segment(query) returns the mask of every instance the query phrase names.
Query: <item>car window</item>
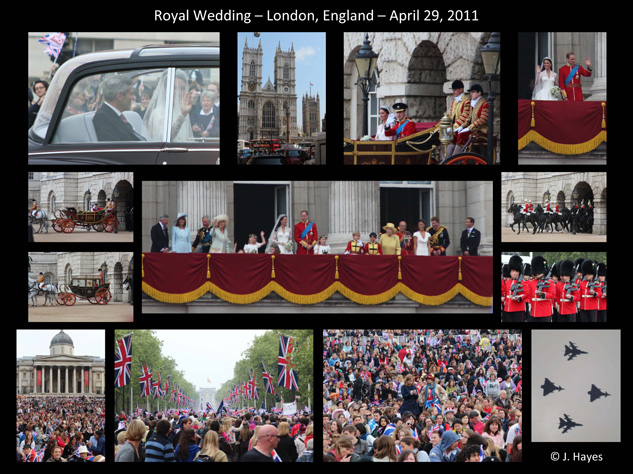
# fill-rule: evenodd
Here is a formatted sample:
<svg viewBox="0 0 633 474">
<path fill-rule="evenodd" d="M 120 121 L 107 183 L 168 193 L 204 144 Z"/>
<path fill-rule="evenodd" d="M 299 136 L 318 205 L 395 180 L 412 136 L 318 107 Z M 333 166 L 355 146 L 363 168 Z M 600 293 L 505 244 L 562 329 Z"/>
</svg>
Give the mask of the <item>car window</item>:
<svg viewBox="0 0 633 474">
<path fill-rule="evenodd" d="M 53 138 L 54 143 L 103 142 L 178 142 L 217 141 L 219 136 L 219 68 L 193 69 L 182 69 L 166 68 L 161 69 L 124 71 L 88 76 L 76 82 L 69 93 L 61 120 Z"/>
</svg>

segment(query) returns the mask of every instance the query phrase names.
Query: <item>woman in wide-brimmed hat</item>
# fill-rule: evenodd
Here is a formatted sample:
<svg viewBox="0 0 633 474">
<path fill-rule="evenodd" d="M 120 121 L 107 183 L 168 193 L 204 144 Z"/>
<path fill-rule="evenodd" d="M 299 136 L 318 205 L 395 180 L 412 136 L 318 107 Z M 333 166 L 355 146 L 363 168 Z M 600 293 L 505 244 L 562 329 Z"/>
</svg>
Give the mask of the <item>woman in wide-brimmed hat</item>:
<svg viewBox="0 0 633 474">
<path fill-rule="evenodd" d="M 227 226 L 230 218 L 225 214 L 221 214 L 214 218 L 212 236 L 212 243 L 209 251 L 212 253 L 232 253 L 236 250 L 231 244 L 228 234 Z"/>
<path fill-rule="evenodd" d="M 397 230 L 393 223 L 387 223 L 383 228 L 386 233 L 381 235 L 379 244 L 382 246 L 383 255 L 400 255 L 401 251 L 400 242 L 398 235 L 396 235 Z"/>
<path fill-rule="evenodd" d="M 181 253 L 190 253 L 191 251 L 190 231 L 186 221 L 187 213 L 178 213 L 176 220 L 176 225 L 172 229 L 171 238 L 172 236 L 172 252 Z"/>
</svg>

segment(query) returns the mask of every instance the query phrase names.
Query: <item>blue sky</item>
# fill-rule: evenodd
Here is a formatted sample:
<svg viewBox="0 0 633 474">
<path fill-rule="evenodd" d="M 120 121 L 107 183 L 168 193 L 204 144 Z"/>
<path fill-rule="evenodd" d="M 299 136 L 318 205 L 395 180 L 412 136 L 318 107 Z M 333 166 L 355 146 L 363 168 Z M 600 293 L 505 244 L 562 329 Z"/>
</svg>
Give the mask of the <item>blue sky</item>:
<svg viewBox="0 0 633 474">
<path fill-rule="evenodd" d="M 313 96 L 319 95 L 321 105 L 320 109 L 321 119 L 325 116 L 326 87 L 325 83 L 326 56 L 325 33 L 286 33 L 262 32 L 259 37 L 255 37 L 253 33 L 238 33 L 237 57 L 238 69 L 238 95 L 241 82 L 241 68 L 242 54 L 245 42 L 247 39 L 249 48 L 257 47 L 260 41 L 263 49 L 263 69 L 262 86 L 269 79 L 274 83 L 274 70 L 273 66 L 274 56 L 277 46 L 281 43 L 281 49 L 287 52 L 293 45 L 296 57 L 295 63 L 296 69 L 296 88 L 299 124 L 301 124 L 301 97 L 307 93 Z M 311 88 L 310 83 L 314 84 Z"/>
</svg>

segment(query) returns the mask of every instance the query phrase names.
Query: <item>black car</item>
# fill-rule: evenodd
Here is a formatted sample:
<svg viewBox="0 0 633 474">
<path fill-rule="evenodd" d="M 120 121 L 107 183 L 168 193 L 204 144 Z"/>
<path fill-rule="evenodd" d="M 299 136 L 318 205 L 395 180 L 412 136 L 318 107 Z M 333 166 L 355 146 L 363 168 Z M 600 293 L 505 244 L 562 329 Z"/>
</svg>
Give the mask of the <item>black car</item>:
<svg viewBox="0 0 633 474">
<path fill-rule="evenodd" d="M 220 118 L 218 101 L 213 92 L 203 93 L 198 101 L 194 101 L 189 91 L 194 81 L 204 90 L 208 84 L 220 82 L 219 47 L 195 45 L 157 45 L 142 47 L 134 50 L 104 51 L 80 55 L 65 62 L 58 70 L 51 82 L 34 124 L 28 131 L 29 165 L 72 165 L 207 164 L 212 165 L 219 164 L 220 155 L 219 130 Z"/>
</svg>

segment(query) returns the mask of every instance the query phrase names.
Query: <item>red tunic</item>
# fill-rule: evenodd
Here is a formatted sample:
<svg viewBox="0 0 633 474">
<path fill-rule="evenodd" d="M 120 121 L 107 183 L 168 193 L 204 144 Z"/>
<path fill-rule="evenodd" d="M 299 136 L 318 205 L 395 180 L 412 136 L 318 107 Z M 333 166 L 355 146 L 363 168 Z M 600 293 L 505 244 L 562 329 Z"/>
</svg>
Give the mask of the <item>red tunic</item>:
<svg viewBox="0 0 633 474">
<path fill-rule="evenodd" d="M 590 289 L 586 286 L 591 282 L 587 280 L 583 280 L 580 284 L 580 290 L 579 290 L 581 298 L 580 301 L 580 310 L 598 310 L 598 302 L 602 294 L 602 288 L 598 285 L 594 287 L 595 293 L 594 295 L 590 294 Z"/>
<path fill-rule="evenodd" d="M 385 130 L 385 136 L 395 136 L 398 129 L 404 122 L 405 124 L 401 131 L 397 134 L 396 138 L 400 138 L 414 134 L 417 130 L 414 122 L 410 118 L 406 118 L 401 122 L 396 122 L 391 125 L 390 129 Z"/>
<path fill-rule="evenodd" d="M 301 235 L 311 222 L 309 221 L 297 223 L 294 228 L 294 238 L 298 245 L 297 252 L 298 255 L 305 254 L 314 254 L 314 249 L 307 250 L 307 245 L 316 245 L 318 238 L 318 233 L 316 225 L 313 222 L 311 227 L 307 234 L 302 238 Z"/>
<path fill-rule="evenodd" d="M 520 312 L 525 311 L 526 292 L 528 281 L 524 280 L 521 284 L 523 285 L 523 291 L 518 292 L 516 296 L 521 297 L 521 301 L 517 301 L 510 299 L 513 293 L 512 289 L 512 285 L 516 283 L 517 280 L 510 279 L 503 281 L 502 292 L 502 296 L 505 296 L 504 303 L 504 312 Z"/>
<path fill-rule="evenodd" d="M 576 314 L 576 306 L 580 299 L 580 294 L 579 290 L 570 293 L 571 297 L 568 301 L 565 297 L 566 296 L 564 288 L 565 286 L 565 281 L 559 281 L 556 286 L 556 299 L 558 306 L 559 310 L 559 314 L 563 315 L 567 315 Z"/>
<path fill-rule="evenodd" d="M 359 244 L 357 240 L 353 240 L 349 242 L 348 243 L 344 253 L 354 255 L 359 255 L 361 254 L 363 250 L 363 246 Z"/>
<path fill-rule="evenodd" d="M 382 255 L 382 250 L 381 245 L 377 242 L 371 243 L 373 242 L 367 242 L 369 243 L 365 244 L 364 250 L 364 254 L 367 255 Z"/>
<path fill-rule="evenodd" d="M 569 83 L 565 84 L 566 79 L 573 68 L 567 63 L 566 65 L 560 68 L 558 73 L 559 83 L 559 87 L 562 91 L 566 91 L 567 99 L 571 101 L 584 101 L 581 85 L 581 76 L 590 77 L 592 73 L 579 66 Z"/>
<path fill-rule="evenodd" d="M 604 289 L 604 282 L 600 282 L 601 295 L 599 299 L 598 297 L 598 309 L 599 311 L 603 311 L 607 310 L 607 296 L 603 294 L 604 292 L 603 287 Z"/>
<path fill-rule="evenodd" d="M 556 290 L 554 282 L 550 278 L 549 283 L 549 287 L 543 289 L 544 297 L 543 295 L 539 296 L 536 295 L 538 280 L 531 280 L 527 282 L 525 291 L 528 300 L 531 304 L 531 309 L 530 313 L 532 317 L 547 317 L 552 316 L 553 311 L 552 308 L 552 303 L 556 296 Z"/>
</svg>

